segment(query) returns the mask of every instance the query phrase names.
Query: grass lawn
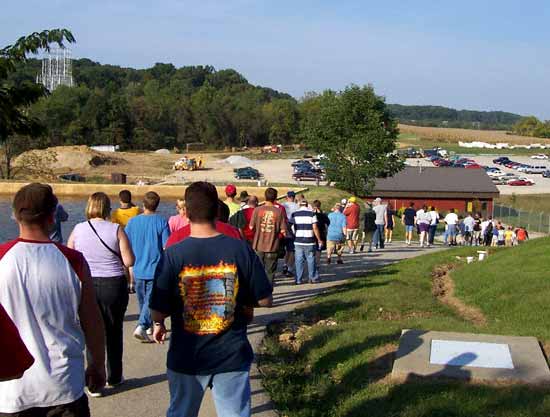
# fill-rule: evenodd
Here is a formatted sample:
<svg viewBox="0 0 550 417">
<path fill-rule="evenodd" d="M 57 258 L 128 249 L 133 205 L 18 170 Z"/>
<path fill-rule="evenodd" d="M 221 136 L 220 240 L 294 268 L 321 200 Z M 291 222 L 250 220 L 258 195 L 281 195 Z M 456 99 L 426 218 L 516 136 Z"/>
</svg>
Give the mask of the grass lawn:
<svg viewBox="0 0 550 417">
<path fill-rule="evenodd" d="M 544 343 L 550 340 L 550 328 L 547 324 L 550 308 L 550 283 L 547 270 L 550 263 L 549 238 L 534 240 L 519 247 L 494 249 L 486 261 L 469 265 L 461 263 L 452 273 L 458 297 L 469 305 L 478 307 L 486 318 L 486 324 L 476 326 L 442 303 L 432 295 L 432 272 L 437 265 L 457 263 L 455 256 L 475 253 L 475 248 L 460 248 L 431 254 L 394 264 L 356 279 L 315 299 L 293 315 L 295 325 L 316 323 L 322 319 L 333 319 L 337 324 L 333 326 L 316 324 L 295 335 L 299 344 L 292 348 L 279 342 L 279 332 L 290 324 L 272 325 L 259 360 L 264 384 L 282 415 L 292 417 L 338 416 L 447 417 L 496 416 L 503 417 L 550 416 L 550 388 L 515 386 L 489 386 L 446 381 L 412 381 L 402 384 L 393 383 L 388 377 L 392 363 L 392 356 L 402 329 L 417 329 L 535 336 Z"/>
</svg>

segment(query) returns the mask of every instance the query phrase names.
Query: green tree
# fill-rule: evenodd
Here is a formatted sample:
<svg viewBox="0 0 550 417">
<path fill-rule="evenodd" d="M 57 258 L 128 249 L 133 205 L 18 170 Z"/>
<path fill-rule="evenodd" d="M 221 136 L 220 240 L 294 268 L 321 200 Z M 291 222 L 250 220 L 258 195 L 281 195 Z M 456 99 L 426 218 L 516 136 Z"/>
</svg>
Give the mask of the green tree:
<svg viewBox="0 0 550 417">
<path fill-rule="evenodd" d="M 56 44 L 60 47 L 64 47 L 64 42 L 74 42 L 74 38 L 70 31 L 63 29 L 54 29 L 32 34 L 17 40 L 13 45 L 9 45 L 0 50 L 0 143 L 4 143 L 8 137 L 14 134 L 36 136 L 44 132 L 43 125 L 28 115 L 27 107 L 34 103 L 47 94 L 46 89 L 41 85 L 26 81 L 16 85 L 10 85 L 7 81 L 9 74 L 15 71 L 18 64 L 26 63 L 28 54 L 34 54 L 43 49 L 48 51 L 51 44 Z"/>
<path fill-rule="evenodd" d="M 307 145 L 327 158 L 327 177 L 339 187 L 356 195 L 370 194 L 376 178 L 394 174 L 402 168 L 403 162 L 394 154 L 398 132 L 396 121 L 391 117 L 383 98 L 377 96 L 371 86 L 360 87 L 353 85 L 341 92 L 325 91 L 321 96 L 312 98 L 319 101 L 311 108 L 318 110 L 310 112 L 304 126 L 303 136 Z"/>
</svg>

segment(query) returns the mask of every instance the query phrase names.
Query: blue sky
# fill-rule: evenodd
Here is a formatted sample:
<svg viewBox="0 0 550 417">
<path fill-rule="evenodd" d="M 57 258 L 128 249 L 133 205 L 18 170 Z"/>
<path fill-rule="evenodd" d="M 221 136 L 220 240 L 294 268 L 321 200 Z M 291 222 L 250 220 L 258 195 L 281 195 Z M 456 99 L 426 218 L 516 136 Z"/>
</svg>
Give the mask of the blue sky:
<svg viewBox="0 0 550 417">
<path fill-rule="evenodd" d="M 550 119 L 550 2 L 543 0 L 510 1 L 480 0 L 475 1 L 421 0 L 412 1 L 308 0 L 201 0 L 87 0 L 25 0 L 5 2 L 0 17 L 0 46 L 4 46 L 24 34 L 47 28 L 64 27 L 71 29 L 78 40 L 72 51 L 76 57 L 87 57 L 100 62 L 140 68 L 148 67 L 157 62 L 172 62 L 177 66 L 207 64 L 220 68 L 235 68 L 251 82 L 287 92 L 298 98 L 306 91 L 321 91 L 327 88 L 339 90 L 351 83 L 362 84 L 372 83 L 379 94 L 386 96 L 388 102 L 406 104 L 436 104 L 459 108 L 508 111 Z"/>
</svg>

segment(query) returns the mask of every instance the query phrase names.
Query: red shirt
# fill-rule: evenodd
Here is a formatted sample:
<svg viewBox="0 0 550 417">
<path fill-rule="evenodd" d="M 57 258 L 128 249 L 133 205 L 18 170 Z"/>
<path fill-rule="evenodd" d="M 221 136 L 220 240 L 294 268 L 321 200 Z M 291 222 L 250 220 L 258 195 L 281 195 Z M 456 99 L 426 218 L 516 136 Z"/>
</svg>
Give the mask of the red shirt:
<svg viewBox="0 0 550 417">
<path fill-rule="evenodd" d="M 178 243 L 190 236 L 191 231 L 191 227 L 189 224 L 184 227 L 172 233 L 166 243 L 166 248 Z M 225 235 L 229 237 L 241 240 L 242 237 L 238 229 L 226 223 L 216 221 L 216 231 Z"/>
<path fill-rule="evenodd" d="M 0 345 L 0 379 L 9 379 L 18 376 L 31 367 L 34 362 L 34 359 L 29 352 L 20 337 L 18 330 L 2 306 L 0 304 L 0 333 L 2 336 L 2 342 Z"/>
<path fill-rule="evenodd" d="M 349 206 L 344 209 L 343 213 L 346 217 L 347 221 L 347 229 L 358 229 L 359 227 L 360 209 L 358 204 L 356 203 L 351 203 Z"/>
<path fill-rule="evenodd" d="M 255 208 L 250 207 L 243 210 L 242 211 L 246 221 L 245 225 L 241 230 L 246 240 L 251 243 L 253 241 L 255 232 L 254 230 L 250 229 L 249 225 L 252 218 L 253 213 L 255 209 Z"/>
</svg>

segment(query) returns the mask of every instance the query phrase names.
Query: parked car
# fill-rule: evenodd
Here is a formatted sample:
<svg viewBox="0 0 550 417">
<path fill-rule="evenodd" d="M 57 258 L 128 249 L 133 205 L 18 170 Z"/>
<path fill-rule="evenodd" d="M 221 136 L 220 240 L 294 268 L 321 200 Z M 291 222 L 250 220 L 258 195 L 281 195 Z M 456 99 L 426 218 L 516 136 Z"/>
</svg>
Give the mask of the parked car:
<svg viewBox="0 0 550 417">
<path fill-rule="evenodd" d="M 314 166 L 313 163 L 308 160 L 302 159 L 303 160 L 298 160 L 291 163 L 291 166 L 294 168 L 300 166 L 309 166 L 313 167 Z"/>
<path fill-rule="evenodd" d="M 314 181 L 324 181 L 325 179 L 325 175 L 321 173 L 313 171 L 309 171 L 305 170 L 303 171 L 295 172 L 292 176 L 293 179 L 297 181 L 305 181 L 309 180 Z"/>
<path fill-rule="evenodd" d="M 498 157 L 500 158 L 493 159 L 493 163 L 497 164 L 498 165 L 503 165 L 509 162 L 511 162 L 509 158 L 507 157 Z"/>
<path fill-rule="evenodd" d="M 243 168 L 236 171 L 235 174 L 235 178 L 238 179 L 250 179 L 255 180 L 260 179 L 261 175 L 259 171 L 253 168 L 249 167 L 245 168 Z"/>
<path fill-rule="evenodd" d="M 532 154 L 531 159 L 546 160 L 548 159 L 548 155 L 544 154 L 535 154 L 537 155 L 533 155 Z"/>
<path fill-rule="evenodd" d="M 66 173 L 68 174 L 63 174 L 59 176 L 59 179 L 67 181 L 76 182 L 85 182 L 85 177 L 82 176 L 82 175 L 75 173 Z"/>
<path fill-rule="evenodd" d="M 548 171 L 544 171 L 542 174 L 543 177 L 546 178 L 550 178 L 550 170 L 546 170 Z"/>
<path fill-rule="evenodd" d="M 437 167 L 446 167 L 451 166 L 451 162 L 445 159 L 439 158 L 432 161 L 433 165 Z"/>
<path fill-rule="evenodd" d="M 534 185 L 534 183 L 530 181 L 519 179 L 517 180 L 513 180 L 508 182 L 508 185 L 511 186 L 530 186 Z"/>
<path fill-rule="evenodd" d="M 464 168 L 469 169 L 482 169 L 483 167 L 475 162 L 473 163 L 472 163 L 469 162 L 464 164 Z"/>
<path fill-rule="evenodd" d="M 533 166 L 533 167 L 526 169 L 522 172 L 524 172 L 528 174 L 541 174 L 547 170 L 547 167 L 545 166 Z"/>
</svg>

